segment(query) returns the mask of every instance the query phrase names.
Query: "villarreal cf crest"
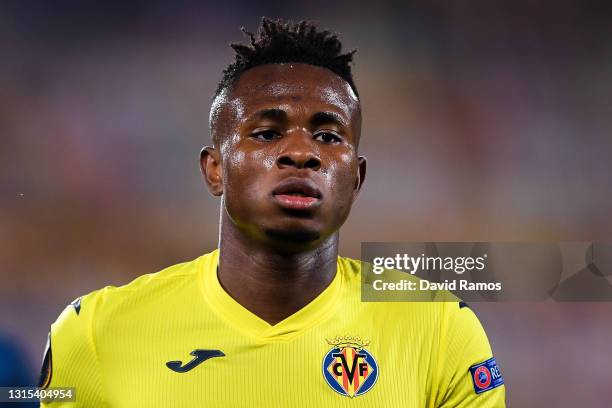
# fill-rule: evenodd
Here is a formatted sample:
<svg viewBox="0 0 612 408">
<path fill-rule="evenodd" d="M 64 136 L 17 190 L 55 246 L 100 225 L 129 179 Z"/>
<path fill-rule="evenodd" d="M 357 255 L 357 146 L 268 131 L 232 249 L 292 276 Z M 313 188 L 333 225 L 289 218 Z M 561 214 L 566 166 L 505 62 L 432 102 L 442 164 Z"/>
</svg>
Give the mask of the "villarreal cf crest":
<svg viewBox="0 0 612 408">
<path fill-rule="evenodd" d="M 379 375 L 377 363 L 371 353 L 367 351 L 365 347 L 369 346 L 369 341 L 363 341 L 357 337 L 346 336 L 326 340 L 332 347 L 324 357 L 322 367 L 323 375 L 328 385 L 335 391 L 342 395 L 347 396 L 352 398 L 363 394 L 369 391 L 375 384 Z"/>
</svg>

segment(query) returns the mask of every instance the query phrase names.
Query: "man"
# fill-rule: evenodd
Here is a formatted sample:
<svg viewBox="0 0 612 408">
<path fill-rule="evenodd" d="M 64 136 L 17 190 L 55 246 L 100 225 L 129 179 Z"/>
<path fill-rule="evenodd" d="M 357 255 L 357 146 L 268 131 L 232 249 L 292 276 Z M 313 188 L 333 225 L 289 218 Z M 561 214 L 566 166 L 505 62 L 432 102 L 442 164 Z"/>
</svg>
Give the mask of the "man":
<svg viewBox="0 0 612 408">
<path fill-rule="evenodd" d="M 295 25 L 264 19 L 257 36 L 250 33 L 251 45 L 233 45 L 237 59 L 225 71 L 211 108 L 210 130 L 214 145 L 201 151 L 201 171 L 211 194 L 221 197 L 219 250 L 118 287 L 107 287 L 76 300 L 53 325 L 41 387 L 76 387 L 77 406 L 146 407 L 244 406 L 259 407 L 318 406 L 349 407 L 429 407 L 504 406 L 504 387 L 484 332 L 472 311 L 457 302 L 399 303 L 360 303 L 360 263 L 338 256 L 338 230 L 345 221 L 365 178 L 366 158 L 358 155 L 361 124 L 360 103 L 350 68 L 353 53 L 342 54 L 338 37 L 304 22 Z"/>
</svg>

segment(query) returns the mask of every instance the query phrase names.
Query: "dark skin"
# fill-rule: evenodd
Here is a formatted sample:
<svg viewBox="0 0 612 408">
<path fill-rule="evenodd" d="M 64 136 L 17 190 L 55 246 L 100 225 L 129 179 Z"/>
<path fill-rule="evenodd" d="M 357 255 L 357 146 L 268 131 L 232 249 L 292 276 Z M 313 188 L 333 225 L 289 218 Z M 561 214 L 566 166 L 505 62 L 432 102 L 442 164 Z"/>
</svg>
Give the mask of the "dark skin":
<svg viewBox="0 0 612 408">
<path fill-rule="evenodd" d="M 211 109 L 211 132 L 215 147 L 204 147 L 201 153 L 201 168 L 204 179 L 211 193 L 221 198 L 219 281 L 228 294 L 244 307 L 273 326 L 306 306 L 330 284 L 336 273 L 338 250 L 338 230 L 345 221 L 364 181 L 366 169 L 366 158 L 357 154 L 361 125 L 361 113 L 358 99 L 346 81 L 325 68 L 299 63 L 262 65 L 245 71 L 232 86 L 216 98 Z"/>
</svg>

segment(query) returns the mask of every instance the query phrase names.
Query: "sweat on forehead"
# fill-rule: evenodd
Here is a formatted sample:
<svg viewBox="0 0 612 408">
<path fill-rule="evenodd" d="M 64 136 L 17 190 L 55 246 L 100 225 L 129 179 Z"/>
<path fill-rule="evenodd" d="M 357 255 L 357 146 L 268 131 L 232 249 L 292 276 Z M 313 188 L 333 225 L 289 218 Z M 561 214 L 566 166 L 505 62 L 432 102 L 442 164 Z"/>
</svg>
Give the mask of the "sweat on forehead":
<svg viewBox="0 0 612 408">
<path fill-rule="evenodd" d="M 332 106 L 349 119 L 360 109 L 358 98 L 348 82 L 326 68 L 300 63 L 282 63 L 257 66 L 246 71 L 232 83 L 230 87 L 223 89 L 212 103 L 209 121 L 210 131 L 216 144 L 219 138 L 219 133 L 224 133 L 225 127 L 223 122 L 244 117 L 249 107 L 268 102 L 273 103 L 288 99 L 292 102 L 301 102 L 307 99 Z"/>
</svg>

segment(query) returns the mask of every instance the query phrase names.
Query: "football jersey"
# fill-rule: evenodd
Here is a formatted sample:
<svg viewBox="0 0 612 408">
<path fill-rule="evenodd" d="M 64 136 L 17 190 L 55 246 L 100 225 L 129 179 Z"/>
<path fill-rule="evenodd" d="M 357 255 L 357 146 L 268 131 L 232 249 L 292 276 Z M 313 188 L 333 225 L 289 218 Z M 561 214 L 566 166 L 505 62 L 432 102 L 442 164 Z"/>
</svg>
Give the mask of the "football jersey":
<svg viewBox="0 0 612 408">
<path fill-rule="evenodd" d="M 176 265 L 157 273 L 141 276 L 125 286 L 104 288 L 81 297 L 67 307 L 52 326 L 43 387 L 75 387 L 76 402 L 42 403 L 50 407 L 190 407 L 503 407 L 505 396 L 503 381 L 484 331 L 474 313 L 461 302 L 362 302 L 360 295 L 361 278 L 359 261 L 341 257 L 337 261 L 337 273 L 329 286 L 305 307 L 278 323 L 271 325 L 242 306 L 224 291 L 217 278 L 219 251 L 215 250 L 192 261 Z"/>
</svg>

